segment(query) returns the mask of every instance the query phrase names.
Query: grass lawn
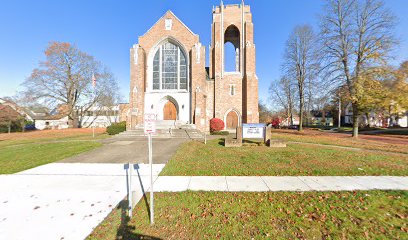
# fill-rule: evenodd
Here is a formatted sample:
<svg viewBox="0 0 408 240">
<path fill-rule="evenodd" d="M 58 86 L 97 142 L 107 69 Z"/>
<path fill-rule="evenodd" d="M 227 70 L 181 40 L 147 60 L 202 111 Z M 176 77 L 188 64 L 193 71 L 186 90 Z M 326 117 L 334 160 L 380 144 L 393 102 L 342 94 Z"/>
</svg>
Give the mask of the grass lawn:
<svg viewBox="0 0 408 240">
<path fill-rule="evenodd" d="M 278 138 L 290 141 L 312 143 L 327 145 L 332 145 L 350 147 L 366 149 L 371 150 L 377 150 L 390 152 L 403 153 L 408 154 L 408 138 L 401 138 L 405 136 L 393 135 L 395 136 L 394 140 L 397 139 L 400 141 L 404 141 L 400 144 L 395 144 L 389 143 L 385 141 L 376 141 L 364 139 L 362 138 L 373 136 L 371 135 L 360 135 L 360 139 L 356 140 L 350 137 L 343 134 L 329 133 L 324 133 L 317 131 L 305 131 L 304 133 L 300 133 L 296 131 L 280 130 L 272 130 L 272 138 Z M 393 131 L 389 131 L 383 134 L 389 135 Z M 382 134 L 372 134 L 374 135 L 388 137 Z M 398 133 L 398 131 L 394 131 L 394 133 Z"/>
<path fill-rule="evenodd" d="M 92 141 L 81 142 L 75 141 L 77 142 L 67 142 L 45 143 L 36 143 L 13 146 L 2 147 L 0 153 L 0 174 L 10 174 L 32 168 L 49 163 L 51 163 L 77 154 L 91 150 L 102 145 L 101 143 Z"/>
<path fill-rule="evenodd" d="M 8 134 L 6 133 L 0 133 L 0 149 L 7 146 L 16 145 L 36 143 L 43 143 L 59 141 L 83 141 L 104 139 L 110 137 L 110 136 L 105 133 L 105 129 L 97 129 L 96 131 L 95 138 L 93 138 L 92 133 L 92 129 L 66 129 L 62 130 L 51 130 L 33 131 L 22 133 L 21 132 Z"/>
<path fill-rule="evenodd" d="M 408 128 L 404 129 L 388 129 L 379 131 L 376 133 L 373 134 L 375 135 L 390 135 L 401 136 L 407 138 L 408 138 Z M 368 134 L 370 134 L 369 132 Z"/>
<path fill-rule="evenodd" d="M 92 138 L 92 133 L 88 130 L 72 130 L 39 131 L 24 133 L 2 134 L 0 136 L 0 174 L 10 174 L 60 160 L 84 152 L 88 151 L 103 145 L 95 140 L 100 139 L 106 138 L 107 134 L 102 134 L 101 130 L 96 136 L 96 138 Z"/>
<path fill-rule="evenodd" d="M 155 224 L 150 226 L 147 206 L 143 200 L 137 204 L 132 220 L 127 219 L 125 208 L 118 206 L 94 231 L 87 240 L 108 239 L 222 239 L 340 239 L 408 239 L 408 191 L 368 191 L 366 192 L 318 192 L 290 193 L 286 192 L 252 193 L 191 192 L 177 193 L 155 193 Z"/>
<path fill-rule="evenodd" d="M 210 140 L 205 146 L 203 143 L 194 141 L 188 142 L 181 146 L 176 153 L 162 171 L 161 175 L 180 176 L 261 176 L 269 175 L 272 176 L 297 176 L 316 175 L 321 176 L 384 175 L 404 176 L 408 175 L 408 156 L 399 156 L 363 151 L 353 151 L 330 147 L 319 147 L 307 145 L 293 144 L 288 144 L 288 148 L 274 148 L 249 146 L 238 148 L 226 148 L 221 145 L 222 140 Z"/>
</svg>

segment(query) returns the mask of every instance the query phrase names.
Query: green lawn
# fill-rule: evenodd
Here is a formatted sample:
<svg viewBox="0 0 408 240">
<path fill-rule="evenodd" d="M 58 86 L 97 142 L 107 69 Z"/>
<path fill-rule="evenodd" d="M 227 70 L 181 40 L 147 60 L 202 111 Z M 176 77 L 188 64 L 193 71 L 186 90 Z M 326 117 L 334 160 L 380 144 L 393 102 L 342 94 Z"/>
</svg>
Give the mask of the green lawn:
<svg viewBox="0 0 408 240">
<path fill-rule="evenodd" d="M 25 139 L 10 139 L 4 140 L 0 139 L 0 150 L 4 147 L 11 146 L 18 146 L 28 144 L 52 143 L 59 142 L 75 142 L 92 141 L 105 139 L 110 137 L 112 137 L 106 134 L 96 134 L 94 139 L 91 135 L 86 135 L 82 134 L 84 135 L 79 135 L 57 136 L 49 136 L 41 138 L 35 138 L 29 137 Z"/>
<path fill-rule="evenodd" d="M 188 142 L 181 146 L 163 170 L 161 175 L 180 176 L 202 175 L 205 176 L 245 176 L 260 175 L 283 176 L 321 175 L 332 175 L 336 176 L 341 175 L 385 175 L 404 176 L 408 175 L 408 156 L 402 156 L 379 153 L 375 153 L 367 151 L 353 151 L 344 149 L 296 144 L 288 144 L 288 148 L 273 148 L 253 146 L 249 146 L 238 148 L 226 148 L 221 144 L 223 140 L 211 140 L 205 145 L 200 142 Z"/>
<path fill-rule="evenodd" d="M 391 135 L 404 136 L 408 137 L 408 129 L 386 129 L 388 130 L 383 130 L 377 133 L 373 134 L 374 135 Z"/>
<path fill-rule="evenodd" d="M 303 134 L 296 131 L 272 130 L 272 137 L 282 139 L 287 141 L 300 142 L 340 146 L 358 148 L 370 150 L 375 150 L 388 152 L 401 153 L 408 154 L 408 141 L 401 138 L 403 136 L 398 136 L 399 141 L 405 141 L 405 143 L 397 144 L 392 144 L 385 142 L 362 139 L 363 135 L 360 135 L 360 139 L 354 139 L 350 137 L 346 137 L 342 134 L 330 133 L 325 133 L 314 131 L 305 131 Z M 374 135 L 380 136 L 383 134 L 371 134 Z M 391 135 L 388 132 L 387 135 Z"/>
<path fill-rule="evenodd" d="M 10 174 L 53 162 L 84 152 L 94 149 L 102 145 L 100 142 L 92 141 L 69 141 L 65 140 L 60 142 L 48 142 L 46 143 L 42 141 L 26 140 L 28 141 L 5 141 L 0 144 L 0 174 Z"/>
<path fill-rule="evenodd" d="M 106 239 L 206 239 L 341 239 L 408 239 L 408 191 L 368 191 L 366 192 L 316 192 L 294 193 L 283 192 L 253 193 L 190 192 L 178 193 L 155 193 L 155 224 L 150 226 L 147 206 L 143 200 L 137 205 L 131 220 L 125 216 L 126 210 L 119 205 L 95 230 L 87 240 Z"/>
</svg>

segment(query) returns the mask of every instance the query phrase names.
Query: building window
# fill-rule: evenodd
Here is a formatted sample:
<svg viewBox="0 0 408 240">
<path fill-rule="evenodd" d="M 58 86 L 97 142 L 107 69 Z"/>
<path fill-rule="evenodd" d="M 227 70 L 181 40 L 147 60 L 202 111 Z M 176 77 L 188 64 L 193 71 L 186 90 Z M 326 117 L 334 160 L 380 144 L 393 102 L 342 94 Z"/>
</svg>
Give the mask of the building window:
<svg viewBox="0 0 408 240">
<path fill-rule="evenodd" d="M 232 97 L 233 96 L 236 94 L 236 87 L 233 83 L 232 85 L 231 83 L 229 93 Z"/>
<path fill-rule="evenodd" d="M 226 30 L 224 36 L 224 71 L 227 72 L 240 72 L 240 32 L 238 28 L 234 25 L 230 25 Z"/>
<path fill-rule="evenodd" d="M 180 47 L 169 42 L 164 43 L 166 44 L 161 45 L 155 54 L 153 61 L 153 90 L 187 90 L 187 65 L 186 58 L 183 52 Z"/>
</svg>

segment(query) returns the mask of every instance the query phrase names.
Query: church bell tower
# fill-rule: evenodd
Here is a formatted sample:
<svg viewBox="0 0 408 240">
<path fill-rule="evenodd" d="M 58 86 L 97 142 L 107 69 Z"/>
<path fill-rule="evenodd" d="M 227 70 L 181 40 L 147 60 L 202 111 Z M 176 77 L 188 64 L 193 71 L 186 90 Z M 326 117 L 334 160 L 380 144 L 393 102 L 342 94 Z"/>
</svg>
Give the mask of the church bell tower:
<svg viewBox="0 0 408 240">
<path fill-rule="evenodd" d="M 243 123 L 259 123 L 258 102 L 258 79 L 256 74 L 254 32 L 254 28 L 250 6 L 245 5 L 243 0 L 241 4 L 225 5 L 221 2 L 220 6 L 213 8 L 212 31 L 212 39 L 210 49 L 210 62 L 209 77 L 215 81 L 214 92 L 214 117 L 219 118 L 224 120 L 227 126 L 240 125 Z M 226 69 L 226 60 L 233 60 L 233 69 Z M 231 58 L 226 59 L 227 43 L 230 46 L 229 51 Z M 234 123 L 236 117 L 238 121 Z"/>
</svg>

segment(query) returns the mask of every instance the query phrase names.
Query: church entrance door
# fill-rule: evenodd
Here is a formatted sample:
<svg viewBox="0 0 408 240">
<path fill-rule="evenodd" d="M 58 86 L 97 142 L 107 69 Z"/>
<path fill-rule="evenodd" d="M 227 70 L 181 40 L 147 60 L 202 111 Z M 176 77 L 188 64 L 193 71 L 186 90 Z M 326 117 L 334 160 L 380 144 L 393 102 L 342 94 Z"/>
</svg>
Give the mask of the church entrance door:
<svg viewBox="0 0 408 240">
<path fill-rule="evenodd" d="M 170 101 L 166 101 L 168 102 L 164 105 L 163 112 L 163 120 L 176 120 L 177 118 L 177 111 L 176 106 Z"/>
<path fill-rule="evenodd" d="M 236 112 L 232 111 L 228 113 L 226 120 L 226 128 L 229 129 L 234 129 L 238 127 L 238 117 Z"/>
</svg>

